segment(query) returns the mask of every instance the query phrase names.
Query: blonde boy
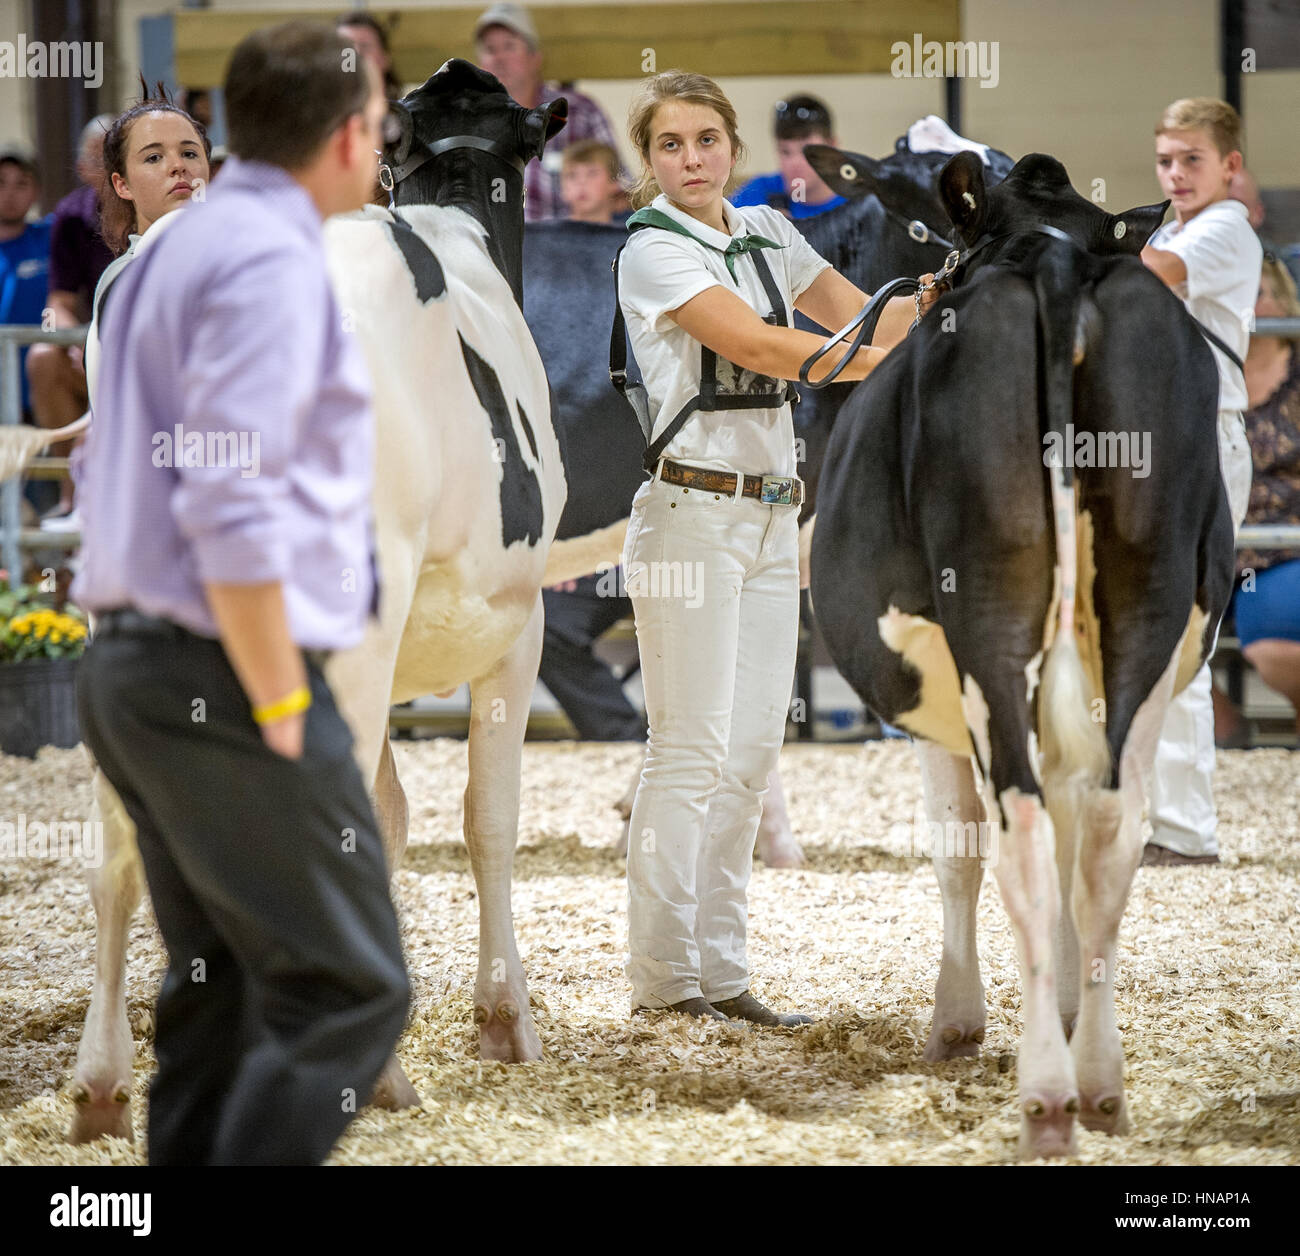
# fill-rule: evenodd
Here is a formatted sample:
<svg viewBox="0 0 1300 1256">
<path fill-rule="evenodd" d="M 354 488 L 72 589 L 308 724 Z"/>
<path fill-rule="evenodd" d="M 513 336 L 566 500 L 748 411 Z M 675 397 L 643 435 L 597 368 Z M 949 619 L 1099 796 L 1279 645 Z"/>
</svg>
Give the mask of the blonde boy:
<svg viewBox="0 0 1300 1256">
<path fill-rule="evenodd" d="M 1242 167 L 1239 116 L 1229 104 L 1213 98 L 1188 98 L 1170 104 L 1156 126 L 1156 174 L 1176 217 L 1157 231 L 1142 252 L 1142 260 L 1183 299 L 1190 313 L 1244 360 L 1261 271 L 1262 248 L 1249 223 L 1246 205 L 1228 198 L 1228 185 Z M 1142 858 L 1145 864 L 1218 863 L 1217 820 L 1211 784 L 1215 755 L 1209 664 L 1169 706 L 1157 751 L 1150 808 L 1153 833 Z M 1242 415 L 1248 402 L 1242 370 L 1217 348 L 1213 349 L 1220 375 L 1218 430 L 1221 467 L 1235 528 L 1239 528 L 1249 501 L 1252 466 Z"/>
<path fill-rule="evenodd" d="M 625 191 L 619 179 L 619 160 L 616 150 L 610 145 L 597 140 L 586 140 L 574 143 L 563 150 L 561 174 L 561 195 L 571 220 L 596 223 L 611 223 L 615 215 L 628 207 Z"/>
</svg>

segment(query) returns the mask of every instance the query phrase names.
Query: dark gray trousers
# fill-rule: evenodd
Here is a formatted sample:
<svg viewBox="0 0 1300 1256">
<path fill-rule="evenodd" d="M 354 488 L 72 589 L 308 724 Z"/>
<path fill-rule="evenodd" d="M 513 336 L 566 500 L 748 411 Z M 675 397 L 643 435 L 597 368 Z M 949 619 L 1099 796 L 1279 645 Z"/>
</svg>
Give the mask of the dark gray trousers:
<svg viewBox="0 0 1300 1256">
<path fill-rule="evenodd" d="M 543 590 L 545 621 L 543 646 L 538 675 L 575 726 L 581 738 L 592 740 L 646 740 L 646 721 L 624 694 L 622 682 L 594 652 L 595 641 L 619 620 L 632 614 L 630 598 L 601 596 L 597 591 L 602 577 L 590 576 L 579 579 L 574 592 Z"/>
<path fill-rule="evenodd" d="M 319 1164 L 368 1097 L 405 1023 L 410 994 L 381 842 L 367 792 L 351 753 L 352 737 L 315 662 L 308 664 L 312 697 L 301 760 L 289 761 L 266 747 L 221 644 L 168 624 L 162 632 L 97 635 L 78 668 L 78 708 L 85 739 L 138 829 L 139 850 L 170 963 L 157 999 L 155 1045 L 158 1068 L 150 1089 L 148 1147 L 150 1164 Z"/>
</svg>

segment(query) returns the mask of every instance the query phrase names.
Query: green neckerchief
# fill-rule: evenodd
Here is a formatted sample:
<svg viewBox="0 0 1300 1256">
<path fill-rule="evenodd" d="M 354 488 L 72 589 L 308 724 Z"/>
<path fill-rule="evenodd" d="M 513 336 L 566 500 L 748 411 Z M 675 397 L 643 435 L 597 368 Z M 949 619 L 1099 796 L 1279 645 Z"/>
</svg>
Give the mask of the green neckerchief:
<svg viewBox="0 0 1300 1256">
<path fill-rule="evenodd" d="M 708 248 L 723 254 L 725 263 L 733 281 L 737 282 L 734 261 L 735 257 L 754 249 L 767 248 L 781 249 L 787 246 L 755 234 L 750 234 L 740 237 L 733 237 L 724 250 L 701 239 L 680 223 L 660 210 L 653 207 L 646 207 L 632 214 L 626 221 L 629 231 L 638 226 L 651 226 L 666 229 L 694 240 Z"/>
</svg>

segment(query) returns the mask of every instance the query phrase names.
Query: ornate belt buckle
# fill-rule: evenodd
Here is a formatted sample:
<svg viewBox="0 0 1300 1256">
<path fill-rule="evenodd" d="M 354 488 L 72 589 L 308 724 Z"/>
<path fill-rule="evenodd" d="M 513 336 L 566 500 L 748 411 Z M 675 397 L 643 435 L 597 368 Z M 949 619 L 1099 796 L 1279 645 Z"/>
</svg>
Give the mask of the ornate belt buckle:
<svg viewBox="0 0 1300 1256">
<path fill-rule="evenodd" d="M 794 505 L 794 487 L 798 480 L 792 477 L 764 475 L 761 482 L 760 500 L 763 504 L 786 505 Z"/>
</svg>

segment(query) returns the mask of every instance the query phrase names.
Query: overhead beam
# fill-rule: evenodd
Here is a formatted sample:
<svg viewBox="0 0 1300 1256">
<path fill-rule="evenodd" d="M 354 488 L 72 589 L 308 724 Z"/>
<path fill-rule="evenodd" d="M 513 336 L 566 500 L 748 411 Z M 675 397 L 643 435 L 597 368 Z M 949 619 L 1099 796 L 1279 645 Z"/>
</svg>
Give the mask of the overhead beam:
<svg viewBox="0 0 1300 1256">
<path fill-rule="evenodd" d="M 529 5 L 545 53 L 545 75 L 551 80 L 635 79 L 655 70 L 683 67 L 721 77 L 756 75 L 794 77 L 816 74 L 888 73 L 892 61 L 891 44 L 920 34 L 925 40 L 951 41 L 960 38 L 960 0 L 823 0 L 808 4 L 779 0 L 747 0 L 743 3 Z M 176 73 L 187 86 L 220 85 L 231 50 L 252 30 L 288 18 L 312 17 L 331 22 L 342 9 L 335 7 L 316 10 L 182 10 L 174 12 Z M 370 9 L 390 28 L 397 77 L 404 82 L 422 81 L 449 57 L 473 58 L 472 29 L 485 4 L 451 8 Z"/>
</svg>

